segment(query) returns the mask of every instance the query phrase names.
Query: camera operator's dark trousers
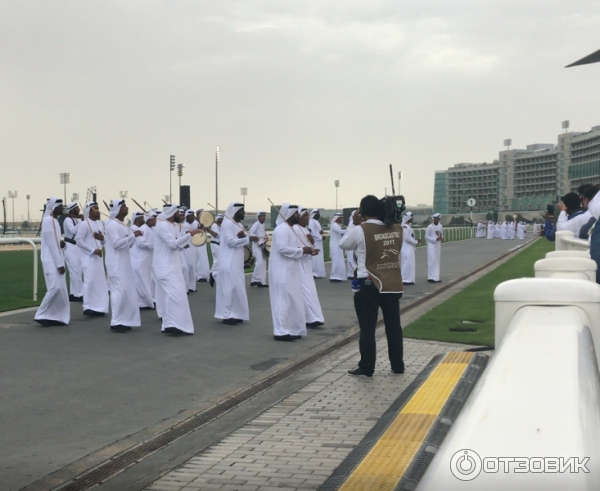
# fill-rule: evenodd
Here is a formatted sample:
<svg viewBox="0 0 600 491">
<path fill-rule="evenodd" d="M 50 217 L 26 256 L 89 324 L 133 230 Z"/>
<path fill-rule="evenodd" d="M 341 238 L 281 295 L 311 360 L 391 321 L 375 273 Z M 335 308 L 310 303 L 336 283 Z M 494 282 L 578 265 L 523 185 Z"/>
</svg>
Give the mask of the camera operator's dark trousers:
<svg viewBox="0 0 600 491">
<path fill-rule="evenodd" d="M 380 307 L 383 315 L 388 346 L 388 353 L 392 370 L 399 372 L 404 371 L 403 352 L 403 336 L 400 321 L 399 300 L 403 294 L 380 293 L 374 285 L 367 285 L 363 283 L 361 289 L 354 294 L 354 304 L 359 323 L 360 331 L 359 346 L 361 357 L 358 366 L 370 375 L 374 373 L 376 357 L 376 348 L 375 331 Z"/>
</svg>

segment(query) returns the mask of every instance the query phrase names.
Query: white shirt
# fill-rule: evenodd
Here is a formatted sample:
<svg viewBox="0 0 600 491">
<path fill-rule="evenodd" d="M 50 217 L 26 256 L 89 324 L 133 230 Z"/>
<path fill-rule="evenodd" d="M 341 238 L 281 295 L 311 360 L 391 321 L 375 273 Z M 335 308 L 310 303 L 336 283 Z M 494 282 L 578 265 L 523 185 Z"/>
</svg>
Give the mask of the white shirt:
<svg viewBox="0 0 600 491">
<path fill-rule="evenodd" d="M 357 226 L 350 231 L 350 233 L 345 234 L 341 239 L 339 243 L 339 248 L 346 250 L 354 250 L 355 252 L 357 264 L 357 278 L 365 278 L 369 276 L 369 273 L 365 266 L 366 254 L 365 238 L 363 229 L 361 226 Z M 375 219 L 369 219 L 363 223 L 370 223 L 380 225 L 385 225 L 382 221 Z"/>
<path fill-rule="evenodd" d="M 569 220 L 567 215 L 565 211 L 561 211 L 557 220 L 556 225 L 556 231 L 562 231 L 566 230 L 571 231 L 575 234 L 575 238 L 578 238 L 580 230 L 583 225 L 587 224 L 592 216 L 592 215 L 589 209 L 583 213 Z"/>
</svg>

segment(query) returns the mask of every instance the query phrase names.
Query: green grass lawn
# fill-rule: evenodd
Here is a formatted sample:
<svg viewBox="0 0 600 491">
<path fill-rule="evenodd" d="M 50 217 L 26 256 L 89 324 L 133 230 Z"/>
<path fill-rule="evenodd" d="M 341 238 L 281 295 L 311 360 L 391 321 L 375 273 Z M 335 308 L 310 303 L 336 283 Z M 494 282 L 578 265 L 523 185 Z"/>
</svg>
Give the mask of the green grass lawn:
<svg viewBox="0 0 600 491">
<path fill-rule="evenodd" d="M 31 250 L 21 251 L 0 252 L 0 311 L 4 311 L 34 306 L 39 305 L 46 291 L 41 262 L 38 255 L 38 302 L 33 302 L 33 254 Z"/>
<path fill-rule="evenodd" d="M 490 346 L 494 346 L 494 325 L 495 307 L 493 297 L 493 292 L 498 284 L 511 279 L 534 276 L 534 263 L 538 260 L 544 258 L 547 252 L 554 250 L 555 243 L 544 240 L 539 240 L 532 245 L 461 291 L 440 305 L 434 308 L 404 329 L 404 336 L 411 338 Z M 468 324 L 462 321 L 474 322 Z"/>
</svg>

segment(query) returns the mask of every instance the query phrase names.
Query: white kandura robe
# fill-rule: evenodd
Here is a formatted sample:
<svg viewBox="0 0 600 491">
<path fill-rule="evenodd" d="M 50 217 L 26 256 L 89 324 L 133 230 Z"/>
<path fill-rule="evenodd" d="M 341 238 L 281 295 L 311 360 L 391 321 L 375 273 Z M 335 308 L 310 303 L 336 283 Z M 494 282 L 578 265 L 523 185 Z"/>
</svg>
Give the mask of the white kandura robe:
<svg viewBox="0 0 600 491">
<path fill-rule="evenodd" d="M 428 280 L 440 281 L 441 250 L 441 241 L 437 241 L 438 235 L 435 233 L 438 232 L 443 238 L 443 228 L 441 224 L 435 225 L 431 223 L 426 230 L 425 238 L 427 242 L 428 273 Z"/>
<path fill-rule="evenodd" d="M 487 239 L 490 240 L 494 238 L 494 230 L 493 223 L 492 225 L 491 223 L 487 225 Z"/>
<path fill-rule="evenodd" d="M 80 248 L 78 248 L 76 244 L 67 243 L 64 253 L 66 266 L 69 272 L 69 293 L 76 297 L 83 297 L 83 283 L 82 260 L 82 256 Z M 66 238 L 75 239 L 77 228 L 82 222 L 78 219 L 68 216 L 63 223 L 64 234 Z"/>
<path fill-rule="evenodd" d="M 197 269 L 199 262 L 200 249 L 204 249 L 206 253 L 206 245 L 199 247 L 192 245 L 190 247 L 183 250 L 183 255 L 187 264 L 187 272 L 185 269 L 184 272 L 185 278 L 188 291 L 196 291 L 196 282 L 199 277 L 197 277 Z M 194 230 L 198 229 L 199 225 L 197 221 L 192 222 L 192 224 L 185 222 L 181 224 L 182 232 L 189 230 Z"/>
<path fill-rule="evenodd" d="M 330 280 L 346 280 L 347 276 L 346 265 L 344 255 L 344 251 L 339 247 L 339 243 L 344 234 L 344 232 L 339 223 L 332 223 L 330 229 L 330 239 L 329 243 L 331 262 L 331 269 Z"/>
<path fill-rule="evenodd" d="M 105 262 L 110 290 L 111 316 L 111 326 L 117 326 L 140 327 L 141 321 L 138 297 L 130 255 L 130 250 L 134 245 L 135 237 L 132 231 L 120 221 L 115 218 L 107 220 L 106 227 L 106 240 L 105 247 L 106 255 Z"/>
<path fill-rule="evenodd" d="M 191 237 L 188 233 L 179 235 L 179 227 L 165 220 L 158 220 L 155 229 L 154 239 L 153 270 L 155 275 L 157 312 L 162 319 L 162 330 L 168 327 L 174 327 L 190 334 L 194 334 L 194 327 L 188 300 L 186 284 L 181 266 L 181 248 L 191 243 Z"/>
<path fill-rule="evenodd" d="M 210 265 L 208 254 L 208 240 L 203 246 L 195 248 L 196 250 L 196 265 L 195 280 L 208 280 L 210 275 L 211 270 Z M 196 221 L 194 222 L 195 228 L 198 228 L 198 222 Z M 192 289 L 195 290 L 195 287 Z"/>
<path fill-rule="evenodd" d="M 100 233 L 104 234 L 104 228 L 102 222 L 98 220 L 85 219 L 77 230 L 76 239 L 77 245 L 82 251 L 82 265 L 84 277 L 83 300 L 83 310 L 92 310 L 98 312 L 105 313 L 109 313 L 109 302 L 108 285 L 104 265 L 104 259 L 92 253 L 97 249 L 102 250 L 106 240 L 100 241 L 94 239 L 93 233 Z"/>
<path fill-rule="evenodd" d="M 305 319 L 306 323 L 324 322 L 324 318 L 317 291 L 313 272 L 312 255 L 304 254 L 301 259 L 302 286 L 302 290 L 304 301 Z M 301 234 L 308 235 L 310 234 L 309 230 L 298 225 L 294 225 L 297 234 L 302 238 Z M 308 239 L 304 242 L 306 246 L 312 246 Z"/>
<path fill-rule="evenodd" d="M 401 259 L 401 271 L 403 283 L 415 283 L 416 279 L 416 258 L 415 249 L 418 243 L 414 236 L 414 232 L 409 224 L 402 224 L 403 232 L 403 241 L 400 253 Z"/>
<path fill-rule="evenodd" d="M 133 225 L 130 227 L 134 230 L 139 229 L 144 235 L 135 238 L 134 246 L 130 249 L 131 265 L 133 270 L 138 299 L 138 304 L 140 308 L 154 308 L 154 286 L 152 276 L 153 238 L 153 229 L 145 224 L 140 227 Z"/>
<path fill-rule="evenodd" d="M 50 214 L 43 219 L 41 230 L 41 259 L 44 277 L 47 291 L 34 317 L 37 320 L 49 320 L 56 321 L 68 324 L 70 320 L 70 306 L 65 274 L 60 274 L 57 269 L 65 266 L 63 251 L 60 247 L 60 242 L 61 234 L 59 221 Z"/>
<path fill-rule="evenodd" d="M 249 233 L 252 236 L 258 237 L 260 241 L 252 243 L 252 249 L 253 255 L 256 259 L 252 276 L 251 282 L 255 283 L 266 284 L 267 282 L 267 262 L 264 254 L 262 245 L 266 239 L 266 233 L 264 225 L 257 220 L 252 226 Z"/>
<path fill-rule="evenodd" d="M 346 251 L 347 259 L 347 275 L 348 279 L 354 279 L 354 274 L 357 268 L 354 251 Z M 348 234 L 355 226 L 352 220 L 352 215 L 349 220 L 351 220 L 347 228 L 345 233 Z"/>
<path fill-rule="evenodd" d="M 314 240 L 314 247 L 319 249 L 320 253 L 316 256 L 312 256 L 313 268 L 313 275 L 317 278 L 322 278 L 326 277 L 326 272 L 324 258 L 324 253 L 323 238 L 321 234 L 321 226 L 318 220 L 311 218 L 309 224 L 310 233 Z"/>
<path fill-rule="evenodd" d="M 276 226 L 273 235 L 273 239 L 270 257 L 269 278 L 269 291 L 273 322 L 273 331 L 275 336 L 291 335 L 296 336 L 306 336 L 306 316 L 305 312 L 302 275 L 302 262 L 303 250 L 299 239 L 286 221 Z"/>
<path fill-rule="evenodd" d="M 212 265 L 210 271 L 210 273 L 216 281 L 218 270 L 218 262 L 220 250 L 220 235 L 221 227 L 215 222 L 211 227 L 212 231 L 218 235 L 216 237 L 212 237 L 210 245 L 211 249 L 212 257 Z"/>
<path fill-rule="evenodd" d="M 249 243 L 249 237 L 238 238 L 237 234 L 242 230 L 235 222 L 228 220 L 221 225 L 219 260 L 218 279 L 216 283 L 216 293 L 215 318 L 222 319 L 239 319 L 249 321 L 249 311 L 244 272 L 244 249 Z"/>
</svg>

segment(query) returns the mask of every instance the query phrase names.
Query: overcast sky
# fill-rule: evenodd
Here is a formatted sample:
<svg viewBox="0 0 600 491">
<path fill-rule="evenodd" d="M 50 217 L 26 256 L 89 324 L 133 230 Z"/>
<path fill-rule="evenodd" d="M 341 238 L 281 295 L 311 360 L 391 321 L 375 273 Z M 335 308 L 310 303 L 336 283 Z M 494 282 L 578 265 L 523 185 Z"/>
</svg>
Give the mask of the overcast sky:
<svg viewBox="0 0 600 491">
<path fill-rule="evenodd" d="M 71 172 L 68 194 L 79 192 L 83 201 L 87 187 L 97 186 L 100 199 L 112 199 L 122 190 L 156 207 L 169 191 L 169 154 L 186 165 L 183 183 L 192 186 L 192 205 L 198 208 L 214 202 L 214 147 L 221 146 L 219 205 L 239 198 L 239 187 L 248 187 L 247 210 L 268 208 L 267 197 L 278 203 L 288 201 L 311 207 L 335 207 L 334 179 L 340 179 L 339 205 L 354 206 L 365 193 L 381 194 L 390 187 L 388 165 L 404 172 L 402 191 L 410 204 L 433 202 L 433 172 L 461 162 L 491 162 L 509 137 L 517 148 L 533 142 L 555 143 L 562 119 L 570 119 L 572 130 L 586 131 L 600 123 L 600 64 L 564 69 L 566 65 L 600 48 L 600 17 L 595 0 L 418 0 L 322 0 L 160 1 L 0 0 L 0 134 L 1 196 L 17 189 L 16 218 L 26 217 L 26 194 L 32 195 L 32 213 L 51 195 L 63 196 L 58 173 Z"/>
</svg>

